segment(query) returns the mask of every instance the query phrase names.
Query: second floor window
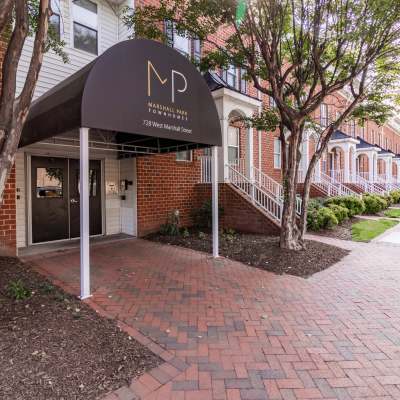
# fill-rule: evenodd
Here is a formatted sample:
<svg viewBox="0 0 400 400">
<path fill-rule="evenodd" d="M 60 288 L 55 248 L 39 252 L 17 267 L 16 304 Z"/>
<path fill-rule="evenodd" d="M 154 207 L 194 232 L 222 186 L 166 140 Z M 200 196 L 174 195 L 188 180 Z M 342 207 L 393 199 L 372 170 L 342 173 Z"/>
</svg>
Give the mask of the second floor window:
<svg viewBox="0 0 400 400">
<path fill-rule="evenodd" d="M 51 0 L 51 4 L 52 14 L 49 19 L 49 30 L 51 29 L 53 32 L 57 40 L 60 40 L 61 36 L 61 30 L 60 17 L 61 13 L 60 6 L 60 0 Z"/>
<path fill-rule="evenodd" d="M 325 128 L 327 127 L 329 123 L 328 116 L 328 105 L 324 103 L 323 102 L 320 106 L 320 125 Z"/>
<path fill-rule="evenodd" d="M 349 134 L 353 137 L 357 136 L 356 135 L 356 124 L 354 120 L 352 120 L 349 122 L 350 130 Z"/>
<path fill-rule="evenodd" d="M 164 24 L 165 33 L 167 38 L 167 44 L 175 49 L 179 52 L 184 56 L 188 58 L 192 58 L 195 62 L 200 62 L 201 56 L 201 42 L 199 39 L 193 38 L 186 34 L 181 34 L 176 31 L 174 23 L 170 20 L 166 20 Z"/>
<path fill-rule="evenodd" d="M 237 73 L 236 68 L 234 65 L 230 65 L 228 68 L 222 71 L 222 77 L 226 83 L 230 86 L 234 88 L 237 88 Z"/>
<path fill-rule="evenodd" d="M 274 168 L 276 169 L 280 169 L 281 167 L 281 142 L 279 138 L 274 138 L 274 151 L 273 155 L 274 159 Z"/>
<path fill-rule="evenodd" d="M 97 5 L 89 0 L 73 0 L 73 33 L 74 47 L 76 48 L 90 53 L 96 55 L 98 54 L 98 24 Z"/>
<path fill-rule="evenodd" d="M 238 164 L 239 160 L 239 145 L 240 129 L 236 127 L 230 126 L 229 125 L 228 132 L 228 163 L 231 164 Z"/>
</svg>

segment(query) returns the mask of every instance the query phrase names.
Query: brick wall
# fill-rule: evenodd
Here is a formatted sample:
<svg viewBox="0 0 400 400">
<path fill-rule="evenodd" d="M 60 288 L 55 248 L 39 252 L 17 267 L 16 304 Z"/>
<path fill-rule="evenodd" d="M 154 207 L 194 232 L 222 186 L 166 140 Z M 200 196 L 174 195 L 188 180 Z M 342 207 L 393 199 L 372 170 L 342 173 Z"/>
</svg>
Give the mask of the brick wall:
<svg viewBox="0 0 400 400">
<path fill-rule="evenodd" d="M 193 151 L 193 161 L 188 162 L 182 161 L 176 161 L 176 157 L 175 153 L 163 155 L 155 155 L 147 157 L 139 157 L 137 160 L 137 179 L 138 235 L 142 236 L 158 230 L 161 224 L 165 223 L 169 213 L 176 209 L 180 211 L 182 225 L 190 225 L 191 221 L 191 212 L 195 199 L 195 187 L 200 179 L 200 162 L 197 158 L 201 151 Z"/>
<path fill-rule="evenodd" d="M 219 183 L 219 205 L 224 209 L 220 217 L 219 222 L 221 228 L 230 228 L 242 232 L 262 234 L 271 235 L 275 235 L 279 234 L 279 228 L 262 212 L 255 207 L 245 199 L 229 184 Z M 211 200 L 211 184 L 199 184 L 195 186 L 196 194 L 196 207 L 201 206 L 207 200 Z"/>
<path fill-rule="evenodd" d="M 5 190 L 3 194 L 3 201 L 0 207 L 0 254 L 10 254 L 14 255 L 16 251 L 16 204 L 15 181 L 15 167 L 13 167 L 5 187 Z"/>
<path fill-rule="evenodd" d="M 15 181 L 15 169 L 14 167 L 7 181 L 3 195 L 3 201 L 0 207 L 0 254 L 5 252 L 8 253 L 15 254 L 16 250 L 16 224 Z M 6 49 L 6 35 L 0 35 L 0 81 L 1 79 L 2 63 Z"/>
</svg>

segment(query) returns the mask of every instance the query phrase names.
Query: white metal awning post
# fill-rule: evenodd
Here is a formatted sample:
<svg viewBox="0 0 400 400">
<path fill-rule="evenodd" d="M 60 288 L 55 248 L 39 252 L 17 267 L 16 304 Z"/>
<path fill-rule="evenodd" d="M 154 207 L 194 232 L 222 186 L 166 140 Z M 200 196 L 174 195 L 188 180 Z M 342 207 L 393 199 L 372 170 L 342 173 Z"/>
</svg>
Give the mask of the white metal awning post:
<svg viewBox="0 0 400 400">
<path fill-rule="evenodd" d="M 89 236 L 89 175 L 89 128 L 80 128 L 80 277 L 81 295 L 80 297 L 82 300 L 90 297 L 90 259 Z"/>
<path fill-rule="evenodd" d="M 212 209 L 212 225 L 213 247 L 213 257 L 215 258 L 219 256 L 219 237 L 218 214 L 218 166 L 217 147 L 213 145 L 212 150 Z"/>
</svg>

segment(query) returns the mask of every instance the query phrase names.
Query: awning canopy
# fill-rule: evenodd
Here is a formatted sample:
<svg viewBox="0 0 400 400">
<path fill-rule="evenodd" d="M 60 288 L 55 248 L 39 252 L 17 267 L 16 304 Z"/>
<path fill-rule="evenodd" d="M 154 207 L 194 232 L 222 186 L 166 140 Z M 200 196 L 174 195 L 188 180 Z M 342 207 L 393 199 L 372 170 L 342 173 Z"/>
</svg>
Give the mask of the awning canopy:
<svg viewBox="0 0 400 400">
<path fill-rule="evenodd" d="M 117 145 L 136 143 L 160 153 L 202 147 L 223 145 L 219 119 L 215 104 L 205 80 L 189 60 L 174 50 L 158 42 L 142 39 L 136 39 L 117 43 L 89 64 L 47 92 L 32 104 L 21 138 L 20 147 L 26 146 L 77 128 L 84 127 L 99 131 L 114 132 Z"/>
</svg>

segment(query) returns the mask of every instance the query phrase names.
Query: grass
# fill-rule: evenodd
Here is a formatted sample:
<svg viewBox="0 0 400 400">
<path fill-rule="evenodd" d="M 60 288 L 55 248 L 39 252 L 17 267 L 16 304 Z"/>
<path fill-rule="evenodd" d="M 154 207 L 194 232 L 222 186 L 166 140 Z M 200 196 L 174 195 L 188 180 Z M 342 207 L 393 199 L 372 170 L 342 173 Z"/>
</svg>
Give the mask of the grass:
<svg viewBox="0 0 400 400">
<path fill-rule="evenodd" d="M 399 223 L 396 221 L 385 219 L 381 219 L 379 220 L 364 220 L 356 223 L 352 225 L 352 239 L 355 241 L 359 241 L 366 242 L 371 240 L 378 236 L 384 232 L 388 229 L 393 227 Z"/>
<path fill-rule="evenodd" d="M 384 214 L 385 216 L 391 218 L 400 218 L 400 208 L 395 208 L 385 211 Z"/>
</svg>

